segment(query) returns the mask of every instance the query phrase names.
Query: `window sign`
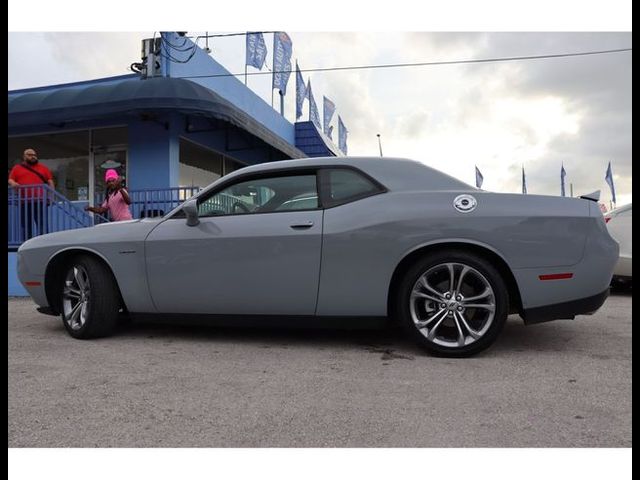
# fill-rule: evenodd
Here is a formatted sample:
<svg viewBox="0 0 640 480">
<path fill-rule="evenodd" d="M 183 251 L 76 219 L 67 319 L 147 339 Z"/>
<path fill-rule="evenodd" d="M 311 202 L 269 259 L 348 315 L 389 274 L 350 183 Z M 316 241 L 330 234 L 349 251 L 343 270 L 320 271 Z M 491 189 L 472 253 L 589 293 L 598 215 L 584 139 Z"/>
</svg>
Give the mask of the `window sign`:
<svg viewBox="0 0 640 480">
<path fill-rule="evenodd" d="M 84 186 L 82 187 L 78 187 L 77 190 L 77 199 L 80 201 L 87 201 L 88 199 L 88 186 Z"/>
</svg>

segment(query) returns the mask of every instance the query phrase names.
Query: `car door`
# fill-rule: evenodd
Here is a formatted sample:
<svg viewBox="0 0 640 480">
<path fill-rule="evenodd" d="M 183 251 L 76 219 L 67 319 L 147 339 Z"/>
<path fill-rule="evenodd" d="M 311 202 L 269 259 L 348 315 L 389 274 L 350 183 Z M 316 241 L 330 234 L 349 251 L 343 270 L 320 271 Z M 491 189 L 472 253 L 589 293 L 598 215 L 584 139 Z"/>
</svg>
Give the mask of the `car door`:
<svg viewBox="0 0 640 480">
<path fill-rule="evenodd" d="M 323 213 L 318 201 L 316 171 L 286 172 L 251 177 L 241 176 L 230 184 L 224 184 L 205 197 L 198 199 L 199 225 L 188 226 L 182 214 L 164 221 L 148 236 L 145 247 L 149 288 L 157 311 L 165 313 L 313 315 L 315 311 L 319 279 Z M 305 202 L 291 201 L 299 198 L 305 198 Z M 315 197 L 315 202 L 308 199 Z"/>
</svg>

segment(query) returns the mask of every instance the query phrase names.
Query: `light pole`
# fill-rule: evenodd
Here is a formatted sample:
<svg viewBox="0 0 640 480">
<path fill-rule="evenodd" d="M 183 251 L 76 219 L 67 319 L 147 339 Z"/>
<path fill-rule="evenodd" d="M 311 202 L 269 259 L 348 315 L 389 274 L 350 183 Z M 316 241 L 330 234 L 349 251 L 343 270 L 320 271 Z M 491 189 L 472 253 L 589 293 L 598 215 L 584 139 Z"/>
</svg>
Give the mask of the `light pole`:
<svg viewBox="0 0 640 480">
<path fill-rule="evenodd" d="M 381 136 L 379 133 L 377 134 L 379 146 L 380 156 L 383 157 L 382 149 L 381 144 Z"/>
</svg>

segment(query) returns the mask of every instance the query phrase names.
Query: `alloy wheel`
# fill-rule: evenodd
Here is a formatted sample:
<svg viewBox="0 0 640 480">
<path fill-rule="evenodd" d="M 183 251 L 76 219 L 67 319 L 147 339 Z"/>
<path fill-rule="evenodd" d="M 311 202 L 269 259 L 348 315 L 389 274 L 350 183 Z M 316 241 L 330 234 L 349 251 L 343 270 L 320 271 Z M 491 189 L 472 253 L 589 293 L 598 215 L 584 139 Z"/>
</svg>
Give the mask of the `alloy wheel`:
<svg viewBox="0 0 640 480">
<path fill-rule="evenodd" d="M 412 288 L 409 301 L 411 317 L 416 328 L 431 342 L 444 347 L 461 348 L 473 344 L 484 336 L 494 321 L 496 310 L 496 300 L 494 290 L 485 276 L 473 267 L 460 263 L 451 262 L 435 265 L 420 276 Z"/>
<path fill-rule="evenodd" d="M 88 317 L 90 297 L 91 292 L 88 273 L 84 267 L 80 265 L 74 265 L 68 272 L 66 276 L 63 288 L 63 307 L 64 319 L 72 330 L 80 330 L 85 324 Z"/>
</svg>

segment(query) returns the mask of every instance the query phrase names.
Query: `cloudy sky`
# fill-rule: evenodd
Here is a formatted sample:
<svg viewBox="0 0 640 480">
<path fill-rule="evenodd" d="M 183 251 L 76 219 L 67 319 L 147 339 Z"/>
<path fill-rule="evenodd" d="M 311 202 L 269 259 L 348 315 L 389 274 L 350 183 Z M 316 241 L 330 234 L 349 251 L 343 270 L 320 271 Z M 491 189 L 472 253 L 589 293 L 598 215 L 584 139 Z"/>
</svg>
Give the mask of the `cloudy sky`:
<svg viewBox="0 0 640 480">
<path fill-rule="evenodd" d="M 379 155 L 376 133 L 381 133 L 383 155 L 415 158 L 473 185 L 475 164 L 482 171 L 486 190 L 505 192 L 521 192 L 521 167 L 526 169 L 528 193 L 559 195 L 561 164 L 566 170 L 567 193 L 572 182 L 575 195 L 602 189 L 602 200 L 609 204 L 610 194 L 604 178 L 608 162 L 612 163 L 619 206 L 631 201 L 632 177 L 632 52 L 605 55 L 498 63 L 313 73 L 303 75 L 311 80 L 316 101 L 321 110 L 323 94 L 333 100 L 349 131 L 349 153 L 353 155 Z M 294 47 L 293 59 L 297 59 L 302 69 L 355 65 L 442 61 L 594 51 L 632 47 L 632 33 L 506 33 L 342 32 L 318 33 L 289 31 Z M 8 33 L 8 83 L 11 90 L 129 73 L 128 66 L 139 59 L 140 41 L 154 32 L 118 33 Z M 244 40 L 240 37 L 210 39 L 211 55 L 233 73 L 244 72 Z M 249 76 L 249 87 L 271 104 L 270 76 Z M 295 85 L 292 74 L 286 101 L 286 117 L 293 122 Z M 271 52 L 271 35 L 266 35 L 268 48 Z"/>
</svg>

